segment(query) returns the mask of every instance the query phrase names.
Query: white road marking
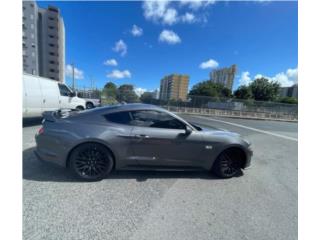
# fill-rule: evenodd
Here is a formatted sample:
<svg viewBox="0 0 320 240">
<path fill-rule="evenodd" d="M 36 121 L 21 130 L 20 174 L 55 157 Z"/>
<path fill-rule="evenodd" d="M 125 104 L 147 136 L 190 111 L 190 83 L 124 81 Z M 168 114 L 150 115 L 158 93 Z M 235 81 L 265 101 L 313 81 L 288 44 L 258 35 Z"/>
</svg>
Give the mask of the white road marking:
<svg viewBox="0 0 320 240">
<path fill-rule="evenodd" d="M 210 118 L 198 116 L 194 116 L 194 117 L 214 121 L 223 123 L 239 127 L 262 133 L 269 135 L 270 135 L 281 138 L 298 142 L 298 139 L 291 137 L 283 135 L 278 134 L 271 132 L 259 129 L 250 127 L 243 125 L 234 123 L 221 120 Z"/>
</svg>

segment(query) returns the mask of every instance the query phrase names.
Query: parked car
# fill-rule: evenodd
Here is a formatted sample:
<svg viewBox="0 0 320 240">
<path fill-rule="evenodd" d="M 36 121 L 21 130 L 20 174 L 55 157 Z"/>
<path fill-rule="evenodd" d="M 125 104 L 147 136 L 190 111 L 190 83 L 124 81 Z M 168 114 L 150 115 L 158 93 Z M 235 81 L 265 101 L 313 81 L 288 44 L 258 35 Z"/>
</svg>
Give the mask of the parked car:
<svg viewBox="0 0 320 240">
<path fill-rule="evenodd" d="M 86 108 L 89 109 L 101 106 L 101 102 L 100 99 L 88 98 L 83 98 L 86 102 Z"/>
<path fill-rule="evenodd" d="M 84 110 L 86 107 L 86 100 L 77 97 L 76 93 L 69 89 L 65 84 L 49 79 L 37 76 L 27 74 L 23 74 L 23 118 L 34 117 L 41 117 L 44 111 L 54 111 L 60 109 L 69 109 Z"/>
<path fill-rule="evenodd" d="M 232 177 L 243 168 L 249 167 L 252 154 L 249 142 L 245 140 L 238 134 L 226 131 L 209 130 L 193 125 L 176 115 L 159 107 L 146 104 L 124 104 L 114 106 L 97 108 L 80 112 L 61 113 L 61 111 L 44 113 L 43 125 L 36 136 L 36 155 L 41 159 L 68 168 L 79 177 L 88 180 L 99 180 L 105 177 L 114 169 L 119 170 L 123 169 L 130 170 L 140 169 L 147 170 L 203 170 L 212 171 L 217 175 L 223 178 L 228 178 Z"/>
</svg>

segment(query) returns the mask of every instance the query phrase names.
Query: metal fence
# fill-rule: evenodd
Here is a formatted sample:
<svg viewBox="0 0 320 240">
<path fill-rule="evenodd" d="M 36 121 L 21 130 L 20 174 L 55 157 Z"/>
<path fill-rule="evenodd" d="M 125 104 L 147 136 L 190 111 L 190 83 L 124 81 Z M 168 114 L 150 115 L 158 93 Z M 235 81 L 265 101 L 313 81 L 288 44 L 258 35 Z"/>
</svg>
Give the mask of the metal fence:
<svg viewBox="0 0 320 240">
<path fill-rule="evenodd" d="M 136 102 L 140 102 L 157 105 L 169 110 L 176 112 L 195 114 L 203 114 L 223 116 L 244 117 L 253 118 L 293 120 L 296 121 L 298 118 L 298 104 L 289 104 L 276 102 L 266 101 L 245 100 L 233 98 L 224 98 L 201 96 L 195 96 L 189 95 L 184 101 L 180 100 L 163 100 L 151 98 L 144 99 L 142 98 L 129 98 L 117 96 L 115 97 L 108 96 L 100 90 L 96 89 L 94 90 L 78 89 L 78 96 L 85 98 L 96 98 L 101 100 L 102 105 L 108 105 L 126 102 L 120 99 L 132 99 L 126 103 Z"/>
</svg>

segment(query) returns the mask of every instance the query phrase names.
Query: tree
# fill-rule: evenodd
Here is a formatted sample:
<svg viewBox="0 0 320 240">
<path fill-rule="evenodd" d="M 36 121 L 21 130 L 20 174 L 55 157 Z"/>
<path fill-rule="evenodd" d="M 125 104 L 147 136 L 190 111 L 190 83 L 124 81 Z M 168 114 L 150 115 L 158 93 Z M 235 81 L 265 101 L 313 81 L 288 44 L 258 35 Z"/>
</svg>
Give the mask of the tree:
<svg viewBox="0 0 320 240">
<path fill-rule="evenodd" d="M 214 83 L 211 81 L 203 81 L 193 86 L 190 92 L 189 91 L 189 96 L 191 99 L 191 105 L 194 107 L 200 107 L 205 105 L 209 102 L 218 100 L 220 98 L 229 98 L 233 95 L 232 94 L 231 90 L 225 87 L 221 84 Z"/>
<path fill-rule="evenodd" d="M 298 100 L 296 98 L 292 97 L 283 97 L 279 99 L 279 102 L 283 103 L 292 104 L 298 104 Z"/>
<path fill-rule="evenodd" d="M 239 87 L 238 88 L 234 93 L 234 96 L 239 99 L 250 99 L 252 98 L 252 94 L 251 89 L 247 86 L 243 85 Z"/>
<path fill-rule="evenodd" d="M 137 95 L 134 90 L 134 86 L 130 84 L 123 84 L 118 88 L 117 95 L 117 100 L 120 102 L 132 103 L 137 102 L 139 101 L 139 97 Z"/>
<path fill-rule="evenodd" d="M 150 92 L 144 92 L 140 97 L 141 102 L 150 104 L 151 102 L 152 104 L 153 98 L 153 94 Z"/>
<path fill-rule="evenodd" d="M 231 90 L 225 87 L 221 84 L 214 83 L 211 81 L 203 81 L 193 86 L 190 92 L 189 91 L 189 95 L 198 96 L 218 97 L 230 97 L 233 95 L 232 94 Z"/>
<path fill-rule="evenodd" d="M 114 83 L 110 82 L 109 82 L 105 84 L 103 91 L 106 95 L 108 97 L 116 98 L 117 92 L 117 87 Z"/>
<path fill-rule="evenodd" d="M 280 85 L 280 84 L 276 82 L 272 82 L 267 79 L 262 77 L 262 78 L 255 79 L 251 84 L 250 82 L 249 88 L 250 88 L 254 99 L 260 101 L 272 101 L 276 99 L 279 91 Z"/>
</svg>

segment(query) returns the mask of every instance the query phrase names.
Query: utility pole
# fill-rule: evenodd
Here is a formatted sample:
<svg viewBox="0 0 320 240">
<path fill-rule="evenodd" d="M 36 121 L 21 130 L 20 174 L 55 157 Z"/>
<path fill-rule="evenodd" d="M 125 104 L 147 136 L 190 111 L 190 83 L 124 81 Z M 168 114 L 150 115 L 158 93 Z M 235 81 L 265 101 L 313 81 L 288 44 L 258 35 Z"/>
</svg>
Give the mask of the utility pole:
<svg viewBox="0 0 320 240">
<path fill-rule="evenodd" d="M 72 88 L 74 92 L 75 90 L 75 84 L 74 71 L 74 64 L 73 63 L 71 64 L 72 68 Z"/>
</svg>

